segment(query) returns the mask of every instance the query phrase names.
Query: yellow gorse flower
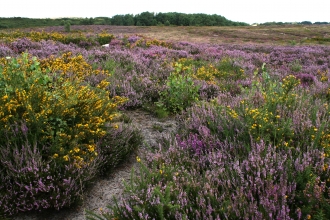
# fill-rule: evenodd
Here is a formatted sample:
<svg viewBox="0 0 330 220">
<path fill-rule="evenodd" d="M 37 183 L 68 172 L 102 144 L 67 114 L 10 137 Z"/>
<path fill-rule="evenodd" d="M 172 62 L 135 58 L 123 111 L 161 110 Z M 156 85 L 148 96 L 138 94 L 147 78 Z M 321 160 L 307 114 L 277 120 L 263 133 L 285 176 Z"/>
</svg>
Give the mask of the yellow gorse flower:
<svg viewBox="0 0 330 220">
<path fill-rule="evenodd" d="M 67 155 L 63 156 L 63 159 L 66 161 L 70 160 L 69 159 L 69 157 L 70 156 Z"/>
<path fill-rule="evenodd" d="M 93 86 L 86 84 L 86 77 L 93 75 L 103 74 L 105 76 L 110 76 L 107 71 L 94 70 L 84 59 L 81 55 L 72 57 L 72 53 L 67 53 L 58 58 L 52 57 L 42 60 L 35 58 L 29 58 L 27 54 L 9 60 L 5 59 L 0 59 L 0 64 L 2 67 L 2 74 L 5 85 L 10 85 L 14 88 L 12 92 L 4 95 L 0 99 L 0 124 L 5 128 L 10 129 L 10 124 L 14 118 L 19 118 L 25 121 L 29 127 L 32 124 L 38 124 L 40 128 L 40 141 L 44 143 L 51 143 L 55 140 L 59 147 L 58 151 L 49 156 L 56 160 L 62 160 L 66 162 L 73 163 L 78 167 L 82 167 L 94 159 L 97 155 L 97 147 L 94 141 L 104 136 L 107 132 L 105 124 L 115 118 L 118 106 L 127 101 L 127 99 L 119 96 L 111 97 L 109 93 L 106 89 L 110 82 L 104 80 Z M 9 69 L 14 69 L 11 62 L 16 62 L 21 65 L 14 71 L 22 75 L 21 80 L 29 80 L 30 84 L 28 88 L 23 88 L 16 84 L 12 81 L 13 77 Z M 56 78 L 52 78 L 48 76 L 56 76 Z M 37 68 L 39 71 L 32 71 Z M 35 65 L 34 69 L 30 65 Z M 43 78 L 45 82 L 39 80 Z M 120 127 L 115 124 L 115 128 Z"/>
</svg>

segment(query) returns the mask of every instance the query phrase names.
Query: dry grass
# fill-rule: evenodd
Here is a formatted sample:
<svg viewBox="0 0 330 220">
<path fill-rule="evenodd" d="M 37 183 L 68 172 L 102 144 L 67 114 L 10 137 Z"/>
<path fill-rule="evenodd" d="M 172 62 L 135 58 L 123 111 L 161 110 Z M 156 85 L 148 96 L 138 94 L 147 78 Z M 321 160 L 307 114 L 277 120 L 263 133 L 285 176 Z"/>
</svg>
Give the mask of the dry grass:
<svg viewBox="0 0 330 220">
<path fill-rule="evenodd" d="M 287 25 L 285 26 L 264 26 L 230 27 L 165 27 L 167 26 L 161 27 L 156 26 L 148 27 L 141 27 L 129 26 L 125 27 L 121 26 L 106 26 L 107 31 L 114 34 L 140 34 L 151 38 L 155 38 L 161 40 L 186 41 L 200 43 L 242 43 L 277 44 L 313 44 L 315 43 L 330 44 L 330 25 Z"/>
<path fill-rule="evenodd" d="M 231 44 L 247 44 L 251 43 L 256 44 L 279 44 L 283 45 L 310 44 L 321 44 L 330 45 L 330 25 L 293 25 L 271 26 L 252 26 L 232 27 L 205 26 L 201 27 L 189 26 L 121 26 L 99 25 L 88 26 L 82 25 L 71 26 L 71 31 L 96 32 L 106 31 L 115 35 L 142 35 L 146 37 L 167 41 L 186 41 L 198 43 Z M 20 30 L 28 31 L 35 30 L 54 31 L 63 29 L 63 27 L 45 27 L 43 28 L 30 28 L 22 29 Z"/>
</svg>

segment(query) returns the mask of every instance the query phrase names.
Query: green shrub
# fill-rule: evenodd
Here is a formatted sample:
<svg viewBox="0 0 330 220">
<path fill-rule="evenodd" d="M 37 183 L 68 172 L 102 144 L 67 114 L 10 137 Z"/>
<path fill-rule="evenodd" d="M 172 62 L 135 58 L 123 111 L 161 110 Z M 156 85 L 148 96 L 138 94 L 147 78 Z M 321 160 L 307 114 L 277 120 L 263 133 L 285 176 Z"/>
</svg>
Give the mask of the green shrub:
<svg viewBox="0 0 330 220">
<path fill-rule="evenodd" d="M 66 21 L 64 24 L 65 32 L 70 32 L 71 30 L 71 25 L 69 21 Z"/>
<path fill-rule="evenodd" d="M 160 108 L 172 113 L 176 113 L 180 112 L 190 106 L 199 98 L 199 86 L 195 85 L 191 72 L 191 68 L 185 67 L 179 63 L 175 63 L 174 68 L 175 66 L 175 72 L 171 73 L 167 80 L 166 84 L 168 88 L 160 93 L 160 100 L 155 104 Z"/>
<path fill-rule="evenodd" d="M 100 33 L 98 34 L 96 39 L 99 44 L 101 45 L 108 44 L 110 43 L 113 38 L 114 40 L 114 35 L 106 33 L 102 32 L 104 33 Z"/>
<path fill-rule="evenodd" d="M 289 64 L 289 66 L 291 70 L 291 71 L 296 72 L 298 72 L 302 70 L 302 66 L 299 60 L 297 60 L 293 61 L 293 62 Z"/>
</svg>

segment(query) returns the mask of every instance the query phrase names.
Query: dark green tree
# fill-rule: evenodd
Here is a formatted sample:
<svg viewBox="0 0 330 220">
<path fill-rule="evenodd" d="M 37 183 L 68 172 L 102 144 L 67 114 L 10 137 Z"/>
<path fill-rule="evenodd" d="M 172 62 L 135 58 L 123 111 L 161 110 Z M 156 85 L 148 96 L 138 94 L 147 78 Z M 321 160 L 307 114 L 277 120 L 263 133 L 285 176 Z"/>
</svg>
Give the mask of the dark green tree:
<svg viewBox="0 0 330 220">
<path fill-rule="evenodd" d="M 141 26 L 151 26 L 153 24 L 154 14 L 155 13 L 147 12 L 143 12 L 143 13 L 136 15 L 136 18 L 137 22 L 140 22 Z"/>
<path fill-rule="evenodd" d="M 123 24 L 126 26 L 134 26 L 135 22 L 134 20 L 134 16 L 130 14 L 126 14 L 125 16 L 124 14 L 123 20 Z"/>
</svg>

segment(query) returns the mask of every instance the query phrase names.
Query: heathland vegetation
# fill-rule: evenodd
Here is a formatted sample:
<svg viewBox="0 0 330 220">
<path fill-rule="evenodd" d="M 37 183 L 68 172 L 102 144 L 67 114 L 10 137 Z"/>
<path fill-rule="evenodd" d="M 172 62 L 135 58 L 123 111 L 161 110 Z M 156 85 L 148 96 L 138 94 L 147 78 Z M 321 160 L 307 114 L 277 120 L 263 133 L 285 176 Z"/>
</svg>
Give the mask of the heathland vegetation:
<svg viewBox="0 0 330 220">
<path fill-rule="evenodd" d="M 75 204 L 96 175 L 101 175 L 112 169 L 131 152 L 140 146 L 143 140 L 139 132 L 120 111 L 140 108 L 159 117 L 176 117 L 178 124 L 178 132 L 160 143 L 159 149 L 150 149 L 146 155 L 136 157 L 140 169 L 138 174 L 133 172 L 131 181 L 126 184 L 126 191 L 118 203 L 102 213 L 88 213 L 89 219 L 326 219 L 330 212 L 330 48 L 324 44 L 328 42 L 300 40 L 278 44 L 212 44 L 170 40 L 164 41 L 138 34 L 114 34 L 106 31 L 100 26 L 71 26 L 71 33 L 53 27 L 52 31 L 12 30 L 1 32 L 0 55 L 0 216 L 9 216 L 34 210 L 61 209 Z M 329 39 L 323 35 L 319 38 Z"/>
</svg>

